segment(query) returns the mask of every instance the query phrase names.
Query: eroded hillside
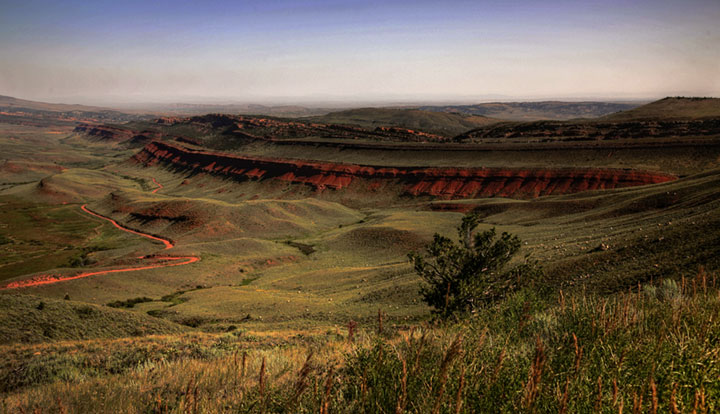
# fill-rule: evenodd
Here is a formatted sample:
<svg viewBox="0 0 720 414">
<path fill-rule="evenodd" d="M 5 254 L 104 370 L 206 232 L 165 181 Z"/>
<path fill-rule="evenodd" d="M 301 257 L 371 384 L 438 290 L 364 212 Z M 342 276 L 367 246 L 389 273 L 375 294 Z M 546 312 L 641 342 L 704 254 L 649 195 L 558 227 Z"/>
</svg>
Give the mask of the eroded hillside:
<svg viewBox="0 0 720 414">
<path fill-rule="evenodd" d="M 324 191 L 344 191 L 353 192 L 359 197 L 379 192 L 393 192 L 398 196 L 433 196 L 447 199 L 489 197 L 496 196 L 526 198 L 544 195 L 569 193 L 588 190 L 605 189 L 658 183 L 675 179 L 672 175 L 654 172 L 602 169 L 551 169 L 447 168 L 406 168 L 318 162 L 285 159 L 257 158 L 188 149 L 180 146 L 156 141 L 149 144 L 133 157 L 135 161 L 148 167 L 157 165 L 173 171 L 189 175 L 208 174 L 241 182 L 249 181 L 268 182 L 269 187 L 274 187 L 277 194 L 288 190 L 275 186 L 277 182 L 310 186 L 318 194 Z"/>
</svg>

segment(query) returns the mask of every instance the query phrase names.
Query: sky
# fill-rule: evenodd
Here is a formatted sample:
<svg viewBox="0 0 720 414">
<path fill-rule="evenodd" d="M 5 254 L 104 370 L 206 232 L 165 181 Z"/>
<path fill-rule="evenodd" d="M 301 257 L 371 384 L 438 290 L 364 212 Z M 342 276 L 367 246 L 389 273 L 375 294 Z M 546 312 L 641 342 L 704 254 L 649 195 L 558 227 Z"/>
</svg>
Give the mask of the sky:
<svg viewBox="0 0 720 414">
<path fill-rule="evenodd" d="M 720 96 L 720 0 L 544 0 L 454 0 L 436 1 L 268 0 L 138 1 L 70 1 L 0 0 L 0 95 L 53 102 L 104 104 L 135 102 L 262 103 L 365 102 L 477 102 L 495 100 L 580 99 L 649 99 L 667 96 Z"/>
</svg>

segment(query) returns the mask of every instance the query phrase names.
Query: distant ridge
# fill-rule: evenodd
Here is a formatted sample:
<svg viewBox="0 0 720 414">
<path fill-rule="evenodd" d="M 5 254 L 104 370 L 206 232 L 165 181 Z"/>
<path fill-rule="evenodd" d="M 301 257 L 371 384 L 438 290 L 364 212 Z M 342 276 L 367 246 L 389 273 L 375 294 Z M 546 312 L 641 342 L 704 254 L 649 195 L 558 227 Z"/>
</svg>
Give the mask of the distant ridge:
<svg viewBox="0 0 720 414">
<path fill-rule="evenodd" d="M 73 104 L 39 102 L 0 95 L 0 122 L 13 124 L 39 126 L 62 125 L 75 125 L 80 122 L 90 122 L 94 123 L 109 122 L 124 122 L 134 120 L 149 119 L 150 115 L 131 114 L 108 108 Z"/>
<path fill-rule="evenodd" d="M 602 118 L 602 120 L 609 121 L 648 120 L 657 119 L 670 120 L 675 119 L 682 120 L 720 117 L 720 98 L 692 97 L 667 97 L 630 110 L 609 115 Z"/>
<path fill-rule="evenodd" d="M 179 116 L 186 116 L 203 115 L 211 113 L 254 115 L 260 115 L 282 117 L 302 117 L 322 115 L 332 111 L 332 109 L 324 108 L 308 107 L 297 105 L 274 105 L 248 104 L 237 103 L 217 104 L 187 103 L 179 103 L 155 104 L 150 103 L 146 104 L 138 104 L 130 107 L 135 111 L 142 111 L 163 114 L 169 114 Z"/>
<path fill-rule="evenodd" d="M 334 112 L 321 116 L 309 118 L 314 121 L 319 122 L 337 124 L 352 124 L 367 128 L 386 127 L 391 126 L 423 131 L 446 136 L 453 136 L 478 127 L 500 122 L 500 120 L 478 115 L 472 115 L 452 113 L 435 112 L 417 109 L 377 108 L 358 108 Z"/>
<path fill-rule="evenodd" d="M 184 103 L 154 104 L 150 103 L 133 105 L 119 104 L 117 108 L 73 104 L 41 102 L 0 95 L 0 111 L 15 111 L 23 109 L 38 111 L 58 112 L 69 113 L 73 112 L 127 114 L 140 115 L 144 114 L 165 115 L 202 115 L 211 113 L 267 115 L 289 117 L 311 116 L 325 114 L 331 111 L 330 109 L 310 108 L 294 105 L 286 105 L 270 106 L 255 104 L 206 104 Z"/>
<path fill-rule="evenodd" d="M 63 112 L 79 111 L 86 112 L 102 112 L 107 111 L 120 112 L 110 108 L 102 107 L 90 106 L 75 104 L 51 103 L 21 99 L 13 97 L 0 95 L 0 108 L 21 108 L 39 110 L 44 111 Z"/>
<path fill-rule="evenodd" d="M 461 142 L 488 139 L 538 139 L 544 142 L 553 141 L 585 141 L 662 138 L 715 138 L 720 136 L 720 98 L 698 98 L 668 97 L 636 108 L 593 119 L 578 119 L 562 121 L 546 120 L 527 122 L 511 122 L 481 127 L 456 137 L 455 140 Z"/>
<path fill-rule="evenodd" d="M 620 102 L 595 102 L 591 101 L 580 102 L 543 101 L 541 102 L 497 102 L 468 105 L 428 106 L 422 106 L 418 109 L 436 112 L 452 112 L 469 115 L 478 115 L 500 119 L 514 121 L 559 120 L 566 120 L 578 118 L 595 118 L 618 112 L 632 109 L 642 104 L 641 102 L 636 103 Z"/>
</svg>

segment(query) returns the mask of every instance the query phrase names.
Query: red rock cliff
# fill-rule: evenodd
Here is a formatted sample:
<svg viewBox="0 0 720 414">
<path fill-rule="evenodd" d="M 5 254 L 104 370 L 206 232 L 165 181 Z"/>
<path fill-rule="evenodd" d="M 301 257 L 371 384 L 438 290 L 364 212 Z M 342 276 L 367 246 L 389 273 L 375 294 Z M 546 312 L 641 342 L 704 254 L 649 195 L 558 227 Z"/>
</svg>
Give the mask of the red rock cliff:
<svg viewBox="0 0 720 414">
<path fill-rule="evenodd" d="M 674 176 L 660 173 L 614 169 L 531 169 L 388 167 L 268 158 L 260 158 L 193 150 L 168 143 L 153 141 L 132 158 L 136 161 L 148 166 L 158 164 L 184 171 L 203 172 L 232 178 L 240 181 L 253 180 L 277 180 L 314 186 L 319 192 L 328 189 L 339 190 L 353 186 L 360 188 L 375 188 L 389 184 L 398 189 L 400 194 L 418 196 L 427 195 L 447 199 L 474 198 L 496 196 L 524 198 L 553 194 L 562 194 L 589 190 L 614 188 L 658 183 L 674 180 Z"/>
</svg>

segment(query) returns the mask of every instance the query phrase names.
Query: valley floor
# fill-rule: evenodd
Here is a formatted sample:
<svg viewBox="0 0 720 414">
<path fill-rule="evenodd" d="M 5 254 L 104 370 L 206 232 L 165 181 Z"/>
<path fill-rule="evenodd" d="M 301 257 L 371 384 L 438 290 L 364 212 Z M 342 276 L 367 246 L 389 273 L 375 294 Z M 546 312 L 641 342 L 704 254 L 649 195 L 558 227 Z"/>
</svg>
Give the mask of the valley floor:
<svg viewBox="0 0 720 414">
<path fill-rule="evenodd" d="M 720 361 L 714 345 L 720 338 L 717 271 L 720 267 L 720 170 L 703 167 L 702 171 L 683 170 L 681 179 L 658 184 L 526 199 L 493 198 L 458 200 L 404 197 L 373 204 L 367 195 L 356 202 L 338 192 L 319 195 L 310 189 L 273 188 L 271 198 L 261 184 L 128 162 L 137 149 L 88 141 L 70 130 L 0 124 L 0 148 L 6 151 L 0 169 L 0 349 L 0 412 L 89 412 L 413 412 L 622 412 L 658 409 L 708 413 L 718 409 Z M 520 236 L 522 251 L 545 268 L 544 284 L 517 291 L 463 323 L 433 324 L 418 292 L 420 282 L 406 256 L 410 251 L 422 251 L 436 232 L 452 238 L 464 213 L 473 210 L 482 217 L 481 231 L 494 227 Z M 697 154 L 685 155 L 672 165 L 691 166 Z"/>
</svg>

